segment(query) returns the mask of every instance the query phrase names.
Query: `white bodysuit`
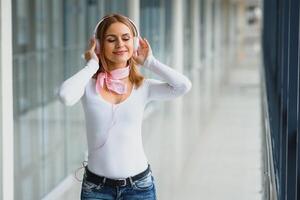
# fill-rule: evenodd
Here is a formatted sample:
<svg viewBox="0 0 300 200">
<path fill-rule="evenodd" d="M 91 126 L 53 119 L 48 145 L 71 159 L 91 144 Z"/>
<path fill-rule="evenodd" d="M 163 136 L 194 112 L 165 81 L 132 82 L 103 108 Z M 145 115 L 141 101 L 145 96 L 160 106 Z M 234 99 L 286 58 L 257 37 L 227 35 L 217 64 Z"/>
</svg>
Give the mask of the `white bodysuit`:
<svg viewBox="0 0 300 200">
<path fill-rule="evenodd" d="M 145 155 L 142 142 L 141 130 L 144 110 L 147 103 L 153 100 L 168 100 L 183 95 L 189 91 L 191 87 L 191 83 L 187 77 L 167 66 L 161 63 L 151 55 L 144 62 L 144 67 L 159 75 L 165 82 L 153 79 L 145 79 L 143 84 L 138 88 L 133 87 L 130 96 L 118 104 L 113 104 L 102 98 L 100 94 L 96 92 L 95 85 L 95 79 L 91 78 L 95 74 L 99 67 L 98 63 L 94 60 L 90 60 L 85 67 L 68 79 L 63 82 L 59 91 L 59 98 L 65 105 L 72 106 L 81 99 L 85 115 L 88 149 L 88 168 L 93 173 L 111 178 L 124 178 L 135 175 L 145 170 L 148 165 L 148 161 Z"/>
</svg>

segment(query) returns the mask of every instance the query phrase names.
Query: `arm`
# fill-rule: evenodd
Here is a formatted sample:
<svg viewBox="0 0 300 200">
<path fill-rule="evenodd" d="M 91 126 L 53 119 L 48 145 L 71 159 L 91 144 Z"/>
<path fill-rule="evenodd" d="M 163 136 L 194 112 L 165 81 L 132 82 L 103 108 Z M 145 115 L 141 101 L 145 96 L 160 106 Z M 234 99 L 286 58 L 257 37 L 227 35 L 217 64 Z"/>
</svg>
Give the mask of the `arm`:
<svg viewBox="0 0 300 200">
<path fill-rule="evenodd" d="M 147 97 L 148 101 L 155 100 L 167 100 L 175 98 L 181 96 L 185 94 L 190 90 L 192 85 L 190 81 L 187 77 L 171 68 L 160 62 L 151 55 L 149 55 L 144 63 L 145 68 L 150 70 L 155 73 L 162 78 L 165 82 L 157 81 L 158 80 L 148 79 L 147 82 L 148 90 Z"/>
<path fill-rule="evenodd" d="M 97 71 L 99 67 L 99 61 L 98 57 L 95 52 L 96 44 L 95 38 L 91 38 L 89 46 L 89 48 L 85 53 L 85 60 L 88 61 L 86 66 L 78 72 L 68 79 L 64 81 L 59 89 L 58 96 L 60 101 L 64 104 L 68 106 L 71 106 L 78 102 L 81 97 L 83 96 L 85 88 L 87 84 L 91 78 Z"/>
<path fill-rule="evenodd" d="M 91 78 L 96 72 L 98 70 L 99 66 L 97 61 L 93 59 L 92 59 L 88 61 L 86 66 L 71 77 L 63 82 L 59 89 L 58 96 L 60 101 L 64 104 L 68 106 L 71 106 L 78 102 L 81 97 L 82 97 L 84 93 L 85 87 Z"/>
</svg>

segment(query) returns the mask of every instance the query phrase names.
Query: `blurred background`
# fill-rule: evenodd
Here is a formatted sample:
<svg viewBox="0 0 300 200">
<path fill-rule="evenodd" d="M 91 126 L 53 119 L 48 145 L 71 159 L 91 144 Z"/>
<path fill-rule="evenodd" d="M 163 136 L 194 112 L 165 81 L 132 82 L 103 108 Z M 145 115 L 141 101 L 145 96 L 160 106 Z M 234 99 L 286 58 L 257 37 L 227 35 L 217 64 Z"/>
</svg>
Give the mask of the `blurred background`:
<svg viewBox="0 0 300 200">
<path fill-rule="evenodd" d="M 291 200 L 300 199 L 299 166 L 299 38 L 299 1 L 288 0 L 121 0 L 0 0 L 0 107 L 1 111 L 0 130 L 0 199 L 10 200 L 15 199 L 21 200 L 50 199 L 74 200 L 79 199 L 81 183 L 75 179 L 75 173 L 87 156 L 87 149 L 82 104 L 78 103 L 71 107 L 66 107 L 58 101 L 57 92 L 62 82 L 85 66 L 85 62 L 81 57 L 97 23 L 104 15 L 114 12 L 128 16 L 136 23 L 142 36 L 148 39 L 152 47 L 154 56 L 164 63 L 188 76 L 193 85 L 192 89 L 186 96 L 167 102 L 154 102 L 146 107 L 143 126 L 143 141 L 146 153 L 152 168 L 157 188 L 158 198 L 162 200 L 247 200 L 278 199 Z M 146 78 L 161 78 L 141 69 Z M 79 170 L 77 176 L 81 180 L 83 170 Z"/>
</svg>

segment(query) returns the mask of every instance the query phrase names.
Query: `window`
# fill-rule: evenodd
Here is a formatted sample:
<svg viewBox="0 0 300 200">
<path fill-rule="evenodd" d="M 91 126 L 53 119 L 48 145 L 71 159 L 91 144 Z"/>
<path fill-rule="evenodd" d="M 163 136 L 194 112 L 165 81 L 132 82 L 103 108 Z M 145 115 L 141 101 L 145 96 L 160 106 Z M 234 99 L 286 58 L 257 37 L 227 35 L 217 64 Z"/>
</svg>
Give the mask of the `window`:
<svg viewBox="0 0 300 200">
<path fill-rule="evenodd" d="M 172 37 L 171 30 L 171 1 L 169 0 L 165 1 L 161 1 L 157 0 L 153 1 L 142 0 L 140 3 L 141 10 L 140 13 L 140 33 L 142 36 L 147 38 L 151 45 L 151 47 L 157 58 L 167 63 L 170 61 L 169 57 L 171 53 L 171 41 Z"/>
<path fill-rule="evenodd" d="M 81 57 L 88 44 L 88 40 L 93 34 L 94 28 L 99 19 L 108 13 L 116 12 L 128 15 L 128 1 L 121 1 L 89 0 L 85 1 L 71 0 L 54 0 L 50 1 L 40 0 L 12 0 L 13 18 L 13 85 L 14 95 L 15 173 L 15 187 L 15 199 L 41 199 L 55 187 L 68 175 L 81 165 L 81 162 L 85 159 L 86 141 L 83 112 L 80 102 L 71 108 L 67 108 L 57 101 L 57 91 L 62 82 L 83 67 L 85 62 Z"/>
<path fill-rule="evenodd" d="M 206 42 L 205 37 L 206 32 L 205 28 L 206 12 L 205 7 L 206 2 L 205 0 L 201 0 L 199 4 L 200 6 L 200 21 L 199 19 L 200 25 L 200 56 L 201 60 L 204 60 L 206 55 L 205 56 Z"/>
<path fill-rule="evenodd" d="M 184 44 L 183 48 L 184 48 L 183 54 L 184 62 L 184 68 L 186 71 L 190 71 L 192 67 L 192 59 L 193 61 L 192 54 L 192 39 L 193 41 L 192 34 L 192 22 L 193 24 L 192 18 L 193 20 L 191 9 L 192 11 L 191 4 L 191 0 L 187 0 L 186 3 L 183 4 L 184 17 L 183 30 L 183 36 Z M 188 72 L 185 72 L 185 74 L 188 74 Z"/>
<path fill-rule="evenodd" d="M 0 115 L 0 144 L 1 144 L 0 151 L 0 199 L 4 199 L 2 197 L 2 184 L 3 186 L 2 181 L 2 118 L 1 120 L 2 115 Z M 0 56 L 0 94 L 2 94 L 1 85 L 2 82 L 1 77 L 2 68 L 1 63 L 1 53 Z M 2 31 L 1 20 L 0 21 L 0 48 L 1 46 L 1 35 Z M 0 98 L 0 113 L 2 113 L 2 98 Z M 1 2 L 0 4 L 0 11 L 1 9 Z"/>
<path fill-rule="evenodd" d="M 87 41 L 86 20 L 86 1 L 67 0 L 63 1 L 57 0 L 50 1 L 38 0 L 13 0 L 13 9 L 16 13 L 13 17 L 14 40 L 13 57 L 14 107 L 15 153 L 15 183 L 15 195 L 16 199 L 40 199 L 48 193 L 70 173 L 84 158 L 84 152 L 86 148 L 84 131 L 83 120 L 80 104 L 72 109 L 68 110 L 57 101 L 56 91 L 65 78 L 79 69 L 84 64 L 80 56 L 86 46 Z"/>
</svg>

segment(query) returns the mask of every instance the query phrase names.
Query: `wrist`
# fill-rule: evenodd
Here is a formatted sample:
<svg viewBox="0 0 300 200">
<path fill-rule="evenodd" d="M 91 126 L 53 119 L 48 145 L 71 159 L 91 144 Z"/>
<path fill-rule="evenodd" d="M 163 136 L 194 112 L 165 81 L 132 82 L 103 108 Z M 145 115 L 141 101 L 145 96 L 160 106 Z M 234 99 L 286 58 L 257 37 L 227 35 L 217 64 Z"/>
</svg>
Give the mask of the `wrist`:
<svg viewBox="0 0 300 200">
<path fill-rule="evenodd" d="M 151 64 L 152 60 L 156 59 L 155 58 L 152 54 L 149 54 L 145 60 L 143 64 L 144 67 L 149 67 Z"/>
<path fill-rule="evenodd" d="M 88 60 L 86 65 L 92 68 L 96 71 L 98 70 L 99 66 L 99 65 L 98 61 L 92 58 L 89 60 Z"/>
</svg>

